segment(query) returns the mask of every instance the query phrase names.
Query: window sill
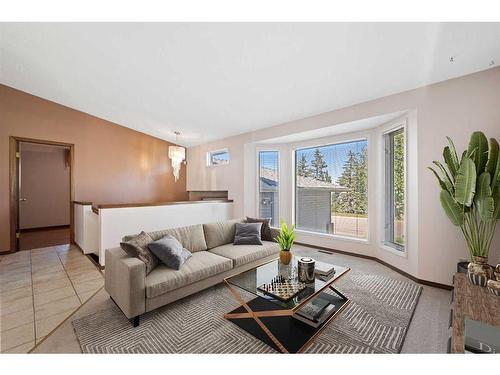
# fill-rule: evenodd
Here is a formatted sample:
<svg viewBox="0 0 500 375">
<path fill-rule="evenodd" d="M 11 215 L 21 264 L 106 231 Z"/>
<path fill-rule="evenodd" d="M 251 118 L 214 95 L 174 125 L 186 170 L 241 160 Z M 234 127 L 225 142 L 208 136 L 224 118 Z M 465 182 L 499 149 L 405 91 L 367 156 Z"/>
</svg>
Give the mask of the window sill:
<svg viewBox="0 0 500 375">
<path fill-rule="evenodd" d="M 309 231 L 301 229 L 296 229 L 296 233 L 299 234 L 309 235 L 315 237 L 327 238 L 329 239 L 350 242 L 365 244 L 369 244 L 369 243 L 368 239 L 357 238 L 325 233 Z"/>
<path fill-rule="evenodd" d="M 398 250 L 392 247 L 382 243 L 381 245 L 380 243 L 380 248 L 395 255 L 405 258 L 407 258 L 407 251 L 405 246 L 404 250 Z"/>
</svg>

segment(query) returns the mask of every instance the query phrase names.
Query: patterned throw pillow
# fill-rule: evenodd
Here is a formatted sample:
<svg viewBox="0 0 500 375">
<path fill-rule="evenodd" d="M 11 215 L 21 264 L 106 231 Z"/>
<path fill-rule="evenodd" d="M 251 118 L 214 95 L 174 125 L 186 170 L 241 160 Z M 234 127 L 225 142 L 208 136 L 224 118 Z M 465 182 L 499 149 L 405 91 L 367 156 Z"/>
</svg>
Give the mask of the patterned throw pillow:
<svg viewBox="0 0 500 375">
<path fill-rule="evenodd" d="M 150 273 L 159 263 L 158 259 L 147 247 L 153 240 L 146 232 L 142 231 L 140 234 L 129 240 L 125 242 L 121 242 L 120 245 L 121 247 L 129 256 L 138 258 L 146 264 L 146 275 Z"/>
<path fill-rule="evenodd" d="M 247 217 L 246 218 L 246 222 L 249 223 L 262 223 L 261 232 L 261 239 L 265 241 L 273 241 L 272 234 L 270 226 L 270 219 L 253 218 Z"/>
</svg>

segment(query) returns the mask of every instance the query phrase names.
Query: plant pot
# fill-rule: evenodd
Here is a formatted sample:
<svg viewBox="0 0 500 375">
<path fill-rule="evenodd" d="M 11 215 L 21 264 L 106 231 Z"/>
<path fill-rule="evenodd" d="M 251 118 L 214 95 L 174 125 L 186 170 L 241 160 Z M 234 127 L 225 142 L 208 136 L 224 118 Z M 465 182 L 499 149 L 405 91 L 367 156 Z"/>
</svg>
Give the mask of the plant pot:
<svg viewBox="0 0 500 375">
<path fill-rule="evenodd" d="M 479 256 L 474 256 L 473 261 L 469 263 L 468 267 L 468 271 L 467 275 L 469 279 L 473 284 L 485 287 L 487 284 L 488 279 L 492 278 L 493 271 L 492 267 L 487 264 L 487 258 Z"/>
<path fill-rule="evenodd" d="M 286 265 L 288 265 L 290 262 L 292 258 L 292 254 L 290 250 L 281 250 L 279 256 L 280 254 L 280 262 Z"/>
<path fill-rule="evenodd" d="M 487 287 L 489 291 L 493 294 L 497 296 L 500 296 L 500 281 L 491 279 L 487 281 Z"/>
</svg>

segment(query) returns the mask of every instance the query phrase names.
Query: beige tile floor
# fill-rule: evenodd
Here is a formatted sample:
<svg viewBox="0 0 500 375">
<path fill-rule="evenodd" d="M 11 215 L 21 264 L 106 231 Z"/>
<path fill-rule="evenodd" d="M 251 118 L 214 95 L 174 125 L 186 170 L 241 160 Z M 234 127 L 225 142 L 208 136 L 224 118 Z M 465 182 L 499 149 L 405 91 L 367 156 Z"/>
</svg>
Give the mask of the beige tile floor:
<svg viewBox="0 0 500 375">
<path fill-rule="evenodd" d="M 23 353 L 27 352 L 37 344 L 102 287 L 104 282 L 103 275 L 85 255 L 75 246 L 65 245 L 56 246 L 24 251 L 6 255 L 0 257 L 0 352 L 14 352 Z"/>
</svg>

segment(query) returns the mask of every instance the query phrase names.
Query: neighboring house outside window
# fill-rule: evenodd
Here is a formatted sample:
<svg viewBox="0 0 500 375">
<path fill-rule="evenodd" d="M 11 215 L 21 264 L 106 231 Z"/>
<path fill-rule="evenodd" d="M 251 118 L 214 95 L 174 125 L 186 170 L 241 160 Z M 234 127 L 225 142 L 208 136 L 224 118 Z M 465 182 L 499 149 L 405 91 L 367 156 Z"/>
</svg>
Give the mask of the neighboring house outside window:
<svg viewBox="0 0 500 375">
<path fill-rule="evenodd" d="M 333 209 L 332 202 L 332 197 L 333 193 L 338 193 L 348 190 L 338 184 L 318 180 L 312 177 L 296 176 L 296 224 L 298 228 L 310 231 L 329 233 L 334 233 L 334 226 L 332 218 Z"/>
<path fill-rule="evenodd" d="M 279 155 L 278 151 L 259 151 L 259 217 L 264 218 L 270 218 L 271 226 L 279 227 Z"/>
<path fill-rule="evenodd" d="M 296 149 L 295 154 L 296 179 L 295 184 L 295 220 L 297 228 L 309 231 L 363 239 L 368 239 L 368 193 L 367 140 L 361 140 L 315 147 Z"/>
</svg>

